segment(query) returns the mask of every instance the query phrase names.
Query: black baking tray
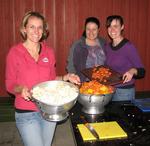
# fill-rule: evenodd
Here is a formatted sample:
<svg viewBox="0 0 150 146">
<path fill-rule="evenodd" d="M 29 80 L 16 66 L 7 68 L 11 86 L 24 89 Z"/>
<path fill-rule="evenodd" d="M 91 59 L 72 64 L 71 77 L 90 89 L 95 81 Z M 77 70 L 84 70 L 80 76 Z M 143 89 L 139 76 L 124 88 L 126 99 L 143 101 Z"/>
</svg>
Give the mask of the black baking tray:
<svg viewBox="0 0 150 146">
<path fill-rule="evenodd" d="M 96 70 L 100 69 L 101 68 L 105 68 L 109 69 L 109 70 L 111 73 L 110 77 L 106 78 L 106 82 L 100 81 L 99 79 L 95 79 L 98 81 L 102 84 L 109 85 L 114 85 L 123 83 L 122 76 L 123 75 L 113 70 L 109 67 L 108 66 L 100 65 L 102 66 L 98 66 L 91 68 L 87 68 L 81 71 L 89 80 L 96 80 L 92 78 L 93 69 L 96 68 Z"/>
</svg>

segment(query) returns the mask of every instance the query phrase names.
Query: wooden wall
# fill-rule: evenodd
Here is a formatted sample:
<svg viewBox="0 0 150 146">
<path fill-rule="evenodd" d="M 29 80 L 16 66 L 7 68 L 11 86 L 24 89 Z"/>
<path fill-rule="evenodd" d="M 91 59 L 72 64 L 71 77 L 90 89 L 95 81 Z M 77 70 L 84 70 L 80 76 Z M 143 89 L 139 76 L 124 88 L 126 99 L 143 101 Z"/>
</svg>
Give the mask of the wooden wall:
<svg viewBox="0 0 150 146">
<path fill-rule="evenodd" d="M 150 90 L 150 83 L 149 85 L 150 77 L 150 63 L 149 59 L 150 53 L 150 47 L 149 43 L 150 41 L 149 37 L 150 31 L 150 16 L 149 18 L 150 10 L 150 0 L 0 0 L 0 30 L 1 34 L 0 47 L 0 97 L 7 95 L 5 88 L 4 82 L 5 78 L 5 61 L 6 55 L 10 47 L 21 40 L 19 32 L 19 27 L 21 19 L 25 12 L 32 10 L 38 11 L 44 14 L 49 24 L 50 35 L 47 41 L 48 45 L 54 48 L 56 54 L 57 64 L 57 73 L 60 74 L 65 73 L 66 59 L 68 54 L 69 48 L 73 41 L 77 39 L 81 36 L 84 26 L 84 21 L 86 17 L 91 16 L 95 16 L 99 18 L 101 22 L 101 29 L 100 33 L 104 38 L 108 39 L 105 27 L 105 20 L 108 15 L 116 14 L 123 15 L 125 22 L 125 33 L 126 37 L 132 41 L 137 47 L 140 55 L 147 71 L 146 76 L 144 79 L 137 81 L 137 91 L 146 90 Z"/>
</svg>

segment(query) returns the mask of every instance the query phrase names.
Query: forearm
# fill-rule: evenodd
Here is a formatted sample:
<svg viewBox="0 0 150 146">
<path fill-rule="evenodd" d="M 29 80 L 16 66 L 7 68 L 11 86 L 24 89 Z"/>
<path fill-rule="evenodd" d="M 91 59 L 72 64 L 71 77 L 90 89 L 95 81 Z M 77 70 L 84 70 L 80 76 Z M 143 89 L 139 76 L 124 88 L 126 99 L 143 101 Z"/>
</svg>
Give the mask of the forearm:
<svg viewBox="0 0 150 146">
<path fill-rule="evenodd" d="M 80 78 L 76 75 L 71 73 L 67 73 L 69 74 L 66 74 L 62 76 L 58 76 L 57 75 L 56 80 L 69 81 L 76 84 L 80 84 Z"/>
<path fill-rule="evenodd" d="M 138 79 L 143 78 L 144 78 L 146 72 L 144 68 L 136 68 L 137 72 L 138 73 L 134 75 L 134 78 Z"/>
<path fill-rule="evenodd" d="M 131 68 L 128 72 L 134 76 L 136 76 L 138 73 L 137 69 L 135 68 Z"/>
<path fill-rule="evenodd" d="M 123 76 L 124 83 L 127 82 L 129 82 L 134 76 L 135 79 L 139 79 L 143 77 L 144 77 L 145 73 L 145 72 L 144 68 L 132 68 L 126 72 Z"/>
<path fill-rule="evenodd" d="M 69 81 L 69 78 L 70 74 L 68 72 L 68 74 L 60 76 L 58 76 L 57 75 L 56 80 Z"/>
</svg>

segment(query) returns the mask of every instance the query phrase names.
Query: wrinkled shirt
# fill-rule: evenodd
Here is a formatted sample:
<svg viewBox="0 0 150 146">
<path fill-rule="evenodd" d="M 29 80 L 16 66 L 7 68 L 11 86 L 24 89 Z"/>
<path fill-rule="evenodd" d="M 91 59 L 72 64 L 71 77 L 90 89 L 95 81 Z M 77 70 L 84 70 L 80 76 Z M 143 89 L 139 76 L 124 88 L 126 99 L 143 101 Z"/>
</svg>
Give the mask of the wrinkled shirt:
<svg viewBox="0 0 150 146">
<path fill-rule="evenodd" d="M 144 68 L 144 67 L 142 63 L 139 55 L 136 48 L 131 42 L 126 39 L 123 39 L 118 46 L 114 47 L 113 48 L 111 44 L 107 44 L 106 48 L 105 46 L 106 56 L 106 65 L 107 65 L 112 69 L 120 73 L 121 74 L 123 74 L 129 70 L 129 69 L 134 68 Z M 122 87 L 128 85 L 134 84 L 135 83 L 135 79 L 133 77 L 132 80 L 126 83 L 122 84 L 116 85 L 116 87 Z"/>
<path fill-rule="evenodd" d="M 105 59 L 106 59 L 105 56 L 104 52 L 101 48 L 100 46 L 87 46 L 88 52 L 88 54 L 86 62 L 86 68 L 89 68 L 100 65 L 104 65 Z"/>
<path fill-rule="evenodd" d="M 41 53 L 39 54 L 39 58 L 37 62 L 34 60 L 28 52 L 26 48 L 24 47 L 22 43 L 19 44 L 11 48 L 7 56 L 6 65 L 6 87 L 7 91 L 15 95 L 16 96 L 15 101 L 15 106 L 17 109 L 30 110 L 35 110 L 36 112 L 37 108 L 36 106 L 33 102 L 24 100 L 24 98 L 19 94 L 15 94 L 13 91 L 15 86 L 18 85 L 22 85 L 26 86 L 30 89 L 32 89 L 33 86 L 41 82 L 47 81 L 49 80 L 53 80 L 56 78 L 55 67 L 55 60 L 54 53 L 52 49 L 47 47 L 43 42 L 41 45 Z"/>
<path fill-rule="evenodd" d="M 86 65 L 88 54 L 89 53 L 87 47 L 85 40 L 85 39 L 83 36 L 81 39 L 75 42 L 74 43 L 71 48 L 70 53 L 68 59 L 68 63 L 67 68 L 68 72 L 73 72 L 77 74 L 80 78 L 81 82 L 83 82 L 87 80 L 86 76 L 85 76 L 80 72 L 84 69 L 87 68 Z M 104 52 L 104 50 L 105 40 L 100 37 L 98 39 L 98 43 L 100 47 L 99 49 L 103 49 Z M 103 63 L 101 65 L 105 63 L 103 61 Z"/>
</svg>

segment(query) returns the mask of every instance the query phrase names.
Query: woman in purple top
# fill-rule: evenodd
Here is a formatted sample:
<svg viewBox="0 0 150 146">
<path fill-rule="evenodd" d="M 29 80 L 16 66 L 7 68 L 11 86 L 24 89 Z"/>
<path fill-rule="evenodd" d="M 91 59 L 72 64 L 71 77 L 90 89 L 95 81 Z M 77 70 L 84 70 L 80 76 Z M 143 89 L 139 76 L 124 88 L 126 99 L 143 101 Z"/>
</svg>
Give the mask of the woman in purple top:
<svg viewBox="0 0 150 146">
<path fill-rule="evenodd" d="M 111 38 L 112 42 L 106 45 L 106 65 L 107 65 L 114 70 L 122 74 L 123 76 L 123 83 L 118 85 L 116 85 L 116 91 L 112 99 L 113 101 L 130 100 L 134 99 L 135 95 L 135 79 L 139 78 L 143 78 L 145 75 L 145 70 L 138 54 L 137 50 L 133 44 L 123 36 L 124 24 L 123 19 L 121 16 L 117 15 L 111 15 L 113 16 L 108 16 L 106 21 L 106 25 L 109 37 Z"/>
</svg>

